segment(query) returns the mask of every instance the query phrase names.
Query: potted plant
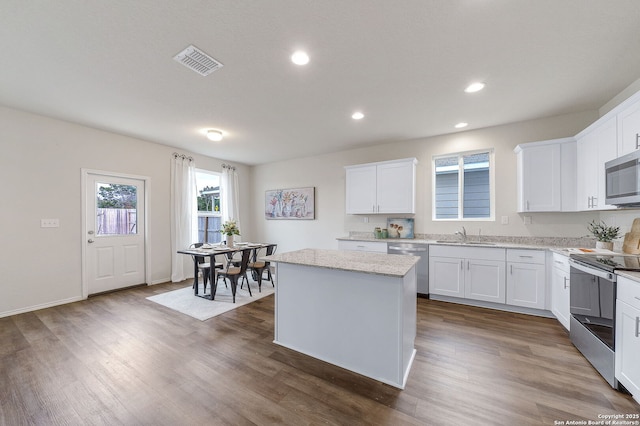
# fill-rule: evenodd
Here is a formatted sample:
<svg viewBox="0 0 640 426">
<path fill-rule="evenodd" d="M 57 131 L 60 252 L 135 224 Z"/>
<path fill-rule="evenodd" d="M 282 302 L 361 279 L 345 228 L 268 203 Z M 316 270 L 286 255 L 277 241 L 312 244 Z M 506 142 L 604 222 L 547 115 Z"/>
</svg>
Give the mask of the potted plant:
<svg viewBox="0 0 640 426">
<path fill-rule="evenodd" d="M 229 220 L 224 222 L 220 231 L 223 234 L 227 237 L 226 242 L 229 247 L 234 246 L 234 235 L 240 235 L 239 229 L 235 220 Z"/>
<path fill-rule="evenodd" d="M 608 226 L 604 221 L 596 222 L 594 219 L 588 226 L 589 233 L 590 231 L 597 240 L 596 244 L 596 248 L 599 248 L 611 250 L 613 249 L 613 240 L 619 237 L 620 233 L 620 228 L 613 226 Z"/>
</svg>

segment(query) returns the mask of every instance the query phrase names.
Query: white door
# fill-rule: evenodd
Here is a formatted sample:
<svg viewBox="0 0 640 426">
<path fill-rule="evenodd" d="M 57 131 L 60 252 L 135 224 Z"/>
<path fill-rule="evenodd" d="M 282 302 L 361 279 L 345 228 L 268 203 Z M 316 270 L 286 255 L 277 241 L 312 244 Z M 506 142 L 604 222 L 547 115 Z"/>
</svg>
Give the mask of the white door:
<svg viewBox="0 0 640 426">
<path fill-rule="evenodd" d="M 89 173 L 86 177 L 85 218 L 85 266 L 88 295 L 109 291 L 145 283 L 145 181 L 138 179 Z"/>
</svg>

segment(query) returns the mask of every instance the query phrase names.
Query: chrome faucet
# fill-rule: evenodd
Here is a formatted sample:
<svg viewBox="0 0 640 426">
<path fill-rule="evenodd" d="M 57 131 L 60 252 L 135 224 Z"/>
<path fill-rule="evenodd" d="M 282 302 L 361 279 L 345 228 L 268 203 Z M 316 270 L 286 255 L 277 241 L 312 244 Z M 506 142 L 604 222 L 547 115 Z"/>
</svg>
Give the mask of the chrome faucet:
<svg viewBox="0 0 640 426">
<path fill-rule="evenodd" d="M 466 243 L 467 239 L 467 235 L 465 227 L 463 225 L 462 230 L 463 231 L 457 231 L 456 230 L 455 235 L 459 235 L 461 238 L 463 243 Z"/>
</svg>

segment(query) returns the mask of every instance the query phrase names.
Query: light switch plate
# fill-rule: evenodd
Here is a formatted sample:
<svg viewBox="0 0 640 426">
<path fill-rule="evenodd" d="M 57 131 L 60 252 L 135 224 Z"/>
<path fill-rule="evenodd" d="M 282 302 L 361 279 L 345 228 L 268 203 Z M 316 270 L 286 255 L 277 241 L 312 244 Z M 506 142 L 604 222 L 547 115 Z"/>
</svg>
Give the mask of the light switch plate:
<svg viewBox="0 0 640 426">
<path fill-rule="evenodd" d="M 51 218 L 53 219 L 41 219 L 41 228 L 55 228 L 59 227 L 59 219 L 55 218 Z"/>
<path fill-rule="evenodd" d="M 502 225 L 506 225 L 509 224 L 509 216 L 502 216 L 501 219 L 501 223 Z"/>
<path fill-rule="evenodd" d="M 532 217 L 530 216 L 524 216 L 523 221 L 524 219 L 524 224 L 526 225 L 530 225 L 532 222 Z"/>
</svg>

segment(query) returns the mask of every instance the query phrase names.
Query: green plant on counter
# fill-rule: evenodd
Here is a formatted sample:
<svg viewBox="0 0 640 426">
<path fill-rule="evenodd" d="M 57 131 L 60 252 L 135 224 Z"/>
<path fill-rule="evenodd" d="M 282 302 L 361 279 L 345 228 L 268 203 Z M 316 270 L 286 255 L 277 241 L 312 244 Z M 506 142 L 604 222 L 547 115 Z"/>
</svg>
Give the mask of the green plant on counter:
<svg viewBox="0 0 640 426">
<path fill-rule="evenodd" d="M 611 242 L 620 235 L 620 227 L 608 226 L 604 221 L 596 222 L 594 219 L 587 227 L 589 232 L 593 234 L 597 241 L 604 242 Z"/>
</svg>

